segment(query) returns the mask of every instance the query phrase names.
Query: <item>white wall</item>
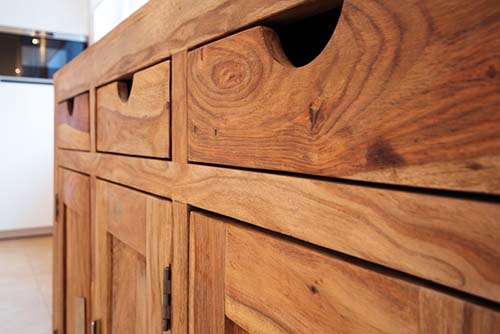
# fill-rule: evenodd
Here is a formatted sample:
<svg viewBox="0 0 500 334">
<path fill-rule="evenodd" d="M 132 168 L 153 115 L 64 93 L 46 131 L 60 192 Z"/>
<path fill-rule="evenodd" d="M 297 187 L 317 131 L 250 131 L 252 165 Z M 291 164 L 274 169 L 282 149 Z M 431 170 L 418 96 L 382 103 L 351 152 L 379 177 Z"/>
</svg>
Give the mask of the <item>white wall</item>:
<svg viewBox="0 0 500 334">
<path fill-rule="evenodd" d="M 89 0 L 90 14 L 91 28 L 89 42 L 93 43 L 97 41 L 110 31 L 131 14 L 145 4 L 149 0 Z"/>
<path fill-rule="evenodd" d="M 54 97 L 52 85 L 0 82 L 0 199 L 0 230 L 9 230 L 48 226 L 52 225 L 53 205 L 53 132 L 54 112 L 53 101 Z"/>
<path fill-rule="evenodd" d="M 52 225 L 53 207 L 53 179 L 54 103 L 53 86 L 21 83 L 10 83 L 0 82 L 0 215 L 0 232 L 3 236 L 6 230 L 17 230 L 31 228 L 48 227 Z M 0 0 L 0 25 L 10 27 L 83 35 L 89 35 L 89 0 Z"/>
<path fill-rule="evenodd" d="M 0 25 L 19 28 L 24 28 L 37 30 L 84 35 L 88 35 L 89 29 L 89 4 L 88 0 L 0 0 Z"/>
</svg>

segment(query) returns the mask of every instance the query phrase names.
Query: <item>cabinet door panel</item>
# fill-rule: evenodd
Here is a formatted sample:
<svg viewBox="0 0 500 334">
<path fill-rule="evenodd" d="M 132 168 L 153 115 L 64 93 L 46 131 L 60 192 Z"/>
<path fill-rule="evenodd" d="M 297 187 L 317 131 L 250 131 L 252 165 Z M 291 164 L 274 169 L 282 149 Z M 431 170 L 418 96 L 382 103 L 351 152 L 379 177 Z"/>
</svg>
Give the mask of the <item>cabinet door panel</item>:
<svg viewBox="0 0 500 334">
<path fill-rule="evenodd" d="M 164 269 L 171 263 L 171 240 L 172 206 L 170 201 L 162 199 L 131 189 L 104 181 L 98 180 L 96 186 L 96 248 L 95 257 L 97 281 L 94 304 L 96 308 L 95 314 L 103 320 L 103 334 L 122 334 L 162 333 L 162 314 L 163 292 L 162 282 Z"/>
<path fill-rule="evenodd" d="M 492 310 L 419 285 L 413 282 L 346 261 L 336 256 L 309 246 L 228 220 L 193 212 L 191 218 L 191 236 L 190 277 L 192 317 L 191 334 L 212 333 L 238 333 L 242 331 L 250 334 L 297 333 L 449 333 L 493 333 L 500 324 L 500 314 Z"/>
<path fill-rule="evenodd" d="M 191 217 L 190 234 L 190 254 L 189 258 L 190 266 L 190 303 L 189 307 L 190 315 L 190 334 L 198 333 L 215 334 L 223 333 L 224 329 L 224 283 L 223 279 L 224 267 L 224 251 L 225 241 L 224 236 L 225 226 L 220 223 L 213 224 L 213 219 L 207 216 L 196 214 Z"/>
<path fill-rule="evenodd" d="M 112 243 L 111 256 L 112 260 L 111 271 L 111 296 L 112 298 L 110 307 L 111 317 L 111 333 L 146 333 L 146 298 L 145 293 L 146 287 L 146 262 L 144 257 L 116 238 L 112 237 Z"/>
<path fill-rule="evenodd" d="M 61 183 L 62 221 L 64 225 L 65 265 L 64 273 L 65 277 L 65 326 L 67 334 L 88 333 L 87 328 L 89 312 L 88 308 L 90 297 L 90 179 L 88 176 L 66 170 L 61 170 Z M 82 323 L 82 319 L 86 320 Z"/>
</svg>

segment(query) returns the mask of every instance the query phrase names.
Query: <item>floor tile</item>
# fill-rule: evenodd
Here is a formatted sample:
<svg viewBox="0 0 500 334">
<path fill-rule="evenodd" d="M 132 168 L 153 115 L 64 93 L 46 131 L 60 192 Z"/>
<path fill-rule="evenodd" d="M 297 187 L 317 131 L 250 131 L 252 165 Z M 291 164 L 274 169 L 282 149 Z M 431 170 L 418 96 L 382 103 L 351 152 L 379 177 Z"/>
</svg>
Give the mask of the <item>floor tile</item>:
<svg viewBox="0 0 500 334">
<path fill-rule="evenodd" d="M 39 238 L 30 238 L 14 240 L 0 240 L 0 333 L 19 334 L 44 334 L 51 333 L 51 309 L 52 253 L 52 242 L 50 237 L 43 237 Z"/>
<path fill-rule="evenodd" d="M 52 274 L 42 274 L 44 275 L 39 275 L 35 276 L 35 280 L 39 291 L 46 306 L 49 315 L 51 316 L 52 312 L 51 313 L 52 307 Z"/>
</svg>

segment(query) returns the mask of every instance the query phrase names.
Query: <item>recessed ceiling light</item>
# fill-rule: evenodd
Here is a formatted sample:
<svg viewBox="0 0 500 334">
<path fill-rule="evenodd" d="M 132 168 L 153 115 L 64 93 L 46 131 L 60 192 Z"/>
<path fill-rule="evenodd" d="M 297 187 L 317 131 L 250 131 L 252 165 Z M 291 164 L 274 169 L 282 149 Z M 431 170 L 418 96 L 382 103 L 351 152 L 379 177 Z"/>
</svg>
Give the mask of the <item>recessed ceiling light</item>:
<svg viewBox="0 0 500 334">
<path fill-rule="evenodd" d="M 38 45 L 40 42 L 41 41 L 37 38 L 33 38 L 32 40 L 32 44 L 34 45 Z"/>
</svg>

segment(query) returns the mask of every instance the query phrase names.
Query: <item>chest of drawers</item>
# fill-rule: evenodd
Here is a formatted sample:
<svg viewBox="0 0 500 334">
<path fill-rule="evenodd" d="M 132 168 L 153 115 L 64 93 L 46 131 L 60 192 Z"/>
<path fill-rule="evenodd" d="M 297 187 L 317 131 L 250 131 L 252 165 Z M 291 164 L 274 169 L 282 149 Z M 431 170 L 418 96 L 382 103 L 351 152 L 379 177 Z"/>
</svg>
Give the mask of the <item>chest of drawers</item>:
<svg viewBox="0 0 500 334">
<path fill-rule="evenodd" d="M 402 1 L 226 0 L 153 0 L 56 74 L 55 213 L 54 238 L 54 331 L 59 334 L 173 333 L 178 334 L 369 333 L 498 333 L 500 326 L 500 4 L 495 0 L 406 0 Z"/>
</svg>

